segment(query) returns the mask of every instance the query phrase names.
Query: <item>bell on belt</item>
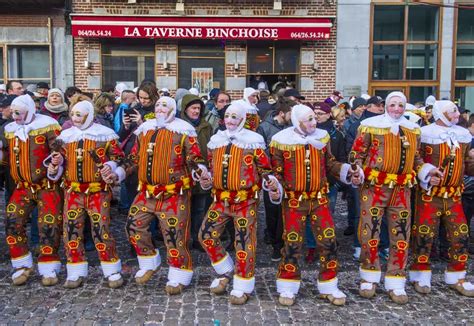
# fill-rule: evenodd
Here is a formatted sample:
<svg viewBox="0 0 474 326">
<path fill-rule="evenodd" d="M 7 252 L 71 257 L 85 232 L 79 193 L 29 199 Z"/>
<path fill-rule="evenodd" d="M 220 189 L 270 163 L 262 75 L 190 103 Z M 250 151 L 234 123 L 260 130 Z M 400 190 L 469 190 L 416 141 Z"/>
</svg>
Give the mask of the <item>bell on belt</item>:
<svg viewBox="0 0 474 326">
<path fill-rule="evenodd" d="M 412 180 L 408 180 L 407 183 L 409 188 L 412 188 L 413 186 L 412 182 L 410 181 Z"/>
<path fill-rule="evenodd" d="M 322 195 L 320 191 L 318 191 L 317 195 L 317 199 L 321 199 L 322 197 Z"/>
<path fill-rule="evenodd" d="M 258 199 L 258 191 L 255 191 L 254 199 Z"/>
<path fill-rule="evenodd" d="M 60 185 L 60 188 L 63 188 L 65 184 L 64 180 L 63 180 Z"/>
<path fill-rule="evenodd" d="M 432 188 L 430 187 L 426 193 L 427 196 L 431 196 L 431 192 Z"/>
<path fill-rule="evenodd" d="M 141 185 L 139 184 L 137 188 L 137 192 L 139 192 L 141 189 Z"/>
<path fill-rule="evenodd" d="M 402 146 L 405 148 L 407 148 L 411 145 L 410 144 L 408 141 L 406 136 L 402 136 L 401 138 L 402 142 Z"/>
<path fill-rule="evenodd" d="M 229 205 L 228 198 L 225 198 L 224 201 L 224 205 L 225 207 L 229 207 Z"/>
<path fill-rule="evenodd" d="M 288 196 L 285 190 L 284 194 L 284 198 L 287 199 L 288 199 Z"/>
<path fill-rule="evenodd" d="M 146 190 L 145 194 L 147 199 L 151 198 L 150 197 L 150 194 L 148 190 Z"/>
<path fill-rule="evenodd" d="M 89 192 L 90 190 L 90 188 L 88 187 L 85 192 L 86 196 Z"/>
<path fill-rule="evenodd" d="M 215 192 L 214 194 L 213 201 L 216 202 L 217 202 L 217 198 Z"/>
<path fill-rule="evenodd" d="M 180 188 L 180 193 L 178 194 L 183 195 L 183 187 Z"/>
<path fill-rule="evenodd" d="M 389 184 L 389 189 L 393 189 L 395 185 L 395 183 L 392 179 Z"/>
<path fill-rule="evenodd" d="M 238 195 L 236 198 L 235 196 L 234 202 L 239 203 L 240 202 L 240 198 Z"/>
<path fill-rule="evenodd" d="M 47 182 L 47 188 L 50 189 L 51 189 L 51 184 L 49 179 Z"/>
<path fill-rule="evenodd" d="M 448 193 L 446 190 L 443 196 L 444 199 L 446 199 L 450 196 L 448 196 Z"/>
<path fill-rule="evenodd" d="M 13 150 L 15 154 L 18 154 L 20 150 L 19 145 L 19 140 L 17 136 L 15 139 L 15 144 Z"/>
<path fill-rule="evenodd" d="M 154 143 L 150 143 L 149 142 L 148 147 L 146 151 L 148 155 L 152 155 L 153 153 L 153 151 Z"/>
<path fill-rule="evenodd" d="M 30 187 L 31 192 L 34 194 L 35 194 L 35 189 L 32 187 Z"/>
<path fill-rule="evenodd" d="M 375 178 L 372 178 L 371 182 L 370 183 L 372 186 L 376 184 L 376 182 Z"/>
<path fill-rule="evenodd" d="M 300 203 L 303 199 L 303 194 L 301 194 L 298 199 L 298 200 Z"/>
</svg>

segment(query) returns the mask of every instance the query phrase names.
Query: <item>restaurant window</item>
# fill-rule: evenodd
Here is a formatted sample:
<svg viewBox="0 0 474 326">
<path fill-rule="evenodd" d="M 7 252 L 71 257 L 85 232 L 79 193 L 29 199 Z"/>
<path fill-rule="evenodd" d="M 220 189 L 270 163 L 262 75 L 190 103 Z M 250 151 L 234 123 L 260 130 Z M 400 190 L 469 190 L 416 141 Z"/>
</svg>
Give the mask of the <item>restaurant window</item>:
<svg viewBox="0 0 474 326">
<path fill-rule="evenodd" d="M 225 89 L 225 49 L 222 44 L 205 42 L 198 44 L 180 44 L 178 48 L 178 87 L 188 89 L 193 87 L 199 90 L 200 95 L 206 95 L 214 88 Z"/>
<path fill-rule="evenodd" d="M 150 42 L 146 44 L 135 42 L 127 42 L 126 44 L 120 43 L 104 43 L 102 46 L 102 69 L 103 73 L 102 80 L 102 85 L 115 85 L 118 83 L 125 83 L 131 89 L 137 87 L 145 79 L 155 80 L 155 56 L 154 43 Z"/>
<path fill-rule="evenodd" d="M 438 6 L 420 5 L 393 5 L 377 4 L 373 6 L 371 52 L 370 89 L 376 89 L 403 88 L 411 103 L 417 100 L 427 92 L 436 91 L 439 86 L 438 66 L 439 56 L 439 10 Z"/>
<path fill-rule="evenodd" d="M 7 80 L 21 80 L 26 87 L 29 84 L 35 84 L 42 81 L 51 83 L 50 68 L 51 70 L 50 59 L 49 46 L 37 46 L 31 45 L 23 46 L 7 45 Z M 2 74 L 3 72 L 3 62 L 2 64 Z"/>
<path fill-rule="evenodd" d="M 247 45 L 247 85 L 257 89 L 260 81 L 264 81 L 270 90 L 277 83 L 294 85 L 299 74 L 299 69 L 300 45 L 296 42 L 263 42 L 249 41 Z"/>
<path fill-rule="evenodd" d="M 468 108 L 472 110 L 474 107 L 474 10 L 459 8 L 457 11 L 457 21 L 456 26 L 457 30 L 456 35 L 456 45 L 454 65 L 455 72 L 453 85 L 455 102 L 460 106 Z"/>
</svg>

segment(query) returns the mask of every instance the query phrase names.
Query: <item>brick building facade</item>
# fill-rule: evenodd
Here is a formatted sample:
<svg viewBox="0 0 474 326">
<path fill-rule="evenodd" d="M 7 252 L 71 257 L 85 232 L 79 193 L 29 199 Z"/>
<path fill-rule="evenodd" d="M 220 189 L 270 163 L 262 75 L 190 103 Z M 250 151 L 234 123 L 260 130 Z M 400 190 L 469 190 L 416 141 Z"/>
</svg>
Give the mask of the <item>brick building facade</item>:
<svg viewBox="0 0 474 326">
<path fill-rule="evenodd" d="M 178 87 L 187 88 L 199 85 L 196 75 L 211 73 L 212 86 L 227 90 L 235 98 L 241 97 L 243 88 L 250 85 L 254 75 L 260 73 L 270 88 L 280 79 L 286 79 L 294 84 L 309 101 L 322 100 L 335 89 L 336 63 L 336 6 L 333 1 L 323 0 L 303 0 L 279 2 L 283 7 L 278 11 L 278 2 L 265 0 L 249 1 L 231 0 L 227 1 L 199 0 L 184 1 L 184 11 L 178 9 L 177 3 L 173 1 L 138 0 L 133 4 L 126 0 L 72 0 L 72 7 L 74 66 L 74 84 L 82 89 L 96 91 L 105 85 L 123 81 L 135 86 L 144 78 L 156 79 L 158 89 L 165 87 L 174 92 Z M 199 17 L 210 18 L 214 17 L 252 19 L 285 19 L 290 18 L 294 21 L 307 18 L 324 19 L 330 22 L 329 39 L 284 40 L 254 40 L 250 38 L 235 40 L 212 39 L 208 40 L 201 39 L 125 38 L 95 37 L 90 34 L 74 35 L 74 21 L 79 18 L 93 20 L 124 18 L 139 20 L 154 17 L 175 17 L 177 21 Z M 201 93 L 205 93 L 211 86 L 200 88 Z M 291 62 L 284 69 L 285 60 Z M 205 76 L 204 81 L 209 81 L 209 75 Z"/>
<path fill-rule="evenodd" d="M 72 85 L 74 72 L 73 65 L 72 36 L 68 35 L 65 17 L 65 2 L 61 0 L 52 0 L 48 1 L 36 0 L 15 1 L 11 0 L 0 0 L 0 49 L 0 84 L 5 83 L 9 80 L 21 80 L 25 85 L 43 82 L 63 88 Z"/>
</svg>

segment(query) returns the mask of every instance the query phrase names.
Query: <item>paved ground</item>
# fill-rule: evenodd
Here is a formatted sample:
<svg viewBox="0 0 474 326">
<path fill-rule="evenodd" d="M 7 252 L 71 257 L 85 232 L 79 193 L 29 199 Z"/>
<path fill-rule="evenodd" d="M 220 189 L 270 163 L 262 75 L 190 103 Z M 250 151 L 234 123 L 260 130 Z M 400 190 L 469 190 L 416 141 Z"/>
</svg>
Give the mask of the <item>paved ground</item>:
<svg viewBox="0 0 474 326">
<path fill-rule="evenodd" d="M 124 231 L 125 217 L 114 211 L 113 230 L 118 243 L 118 249 L 124 264 L 126 284 L 123 288 L 115 290 L 107 288 L 102 277 L 95 252 L 88 252 L 90 268 L 88 280 L 84 286 L 75 290 L 65 290 L 61 286 L 42 288 L 37 275 L 26 285 L 21 287 L 11 287 L 10 268 L 4 234 L 4 211 L 0 216 L 0 324 L 18 325 L 27 324 L 60 324 L 99 325 L 117 324 L 198 325 L 229 325 L 323 324 L 433 324 L 474 324 L 474 299 L 460 297 L 446 287 L 442 281 L 443 263 L 436 261 L 432 294 L 424 296 L 415 293 L 412 288 L 408 286 L 409 304 L 402 306 L 392 304 L 381 288 L 373 300 L 364 299 L 358 296 L 357 275 L 358 265 L 351 259 L 351 238 L 342 236 L 342 231 L 345 227 L 346 210 L 344 204 L 339 204 L 335 216 L 340 246 L 339 256 L 342 266 L 339 276 L 341 289 L 348 295 L 346 307 L 335 307 L 317 298 L 315 283 L 317 264 L 304 267 L 302 287 L 296 304 L 290 308 L 279 306 L 275 285 L 276 264 L 270 261 L 271 247 L 263 243 L 263 226 L 259 230 L 259 240 L 256 291 L 248 303 L 243 307 L 230 305 L 226 296 L 219 297 L 209 294 L 208 287 L 214 275 L 205 254 L 193 252 L 196 265 L 194 281 L 182 295 L 169 297 L 163 292 L 168 268 L 164 266 L 148 285 L 141 287 L 133 283 L 133 276 L 137 269 L 137 260 L 131 257 Z M 260 226 L 264 225 L 263 214 L 260 214 Z M 65 277 L 64 268 L 61 275 L 61 283 Z M 163 242 L 160 246 L 163 255 Z M 470 271 L 472 275 L 473 268 L 471 263 Z"/>
</svg>

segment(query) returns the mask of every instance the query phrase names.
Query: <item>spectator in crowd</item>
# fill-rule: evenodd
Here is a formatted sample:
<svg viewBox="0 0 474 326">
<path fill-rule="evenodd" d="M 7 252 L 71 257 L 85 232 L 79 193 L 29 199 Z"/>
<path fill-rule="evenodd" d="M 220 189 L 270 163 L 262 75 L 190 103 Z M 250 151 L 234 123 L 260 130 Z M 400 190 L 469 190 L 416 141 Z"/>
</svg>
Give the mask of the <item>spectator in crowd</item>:
<svg viewBox="0 0 474 326">
<path fill-rule="evenodd" d="M 339 106 L 332 107 L 331 110 L 331 116 L 337 129 L 342 132 L 343 132 L 343 125 L 346 119 L 346 109 L 341 105 L 337 105 Z"/>
<path fill-rule="evenodd" d="M 114 116 L 114 130 L 118 133 L 122 124 L 123 117 L 124 115 L 124 111 L 129 109 L 135 105 L 137 100 L 136 95 L 133 91 L 129 90 L 124 90 L 121 94 L 120 104 L 117 109 Z"/>
<path fill-rule="evenodd" d="M 224 92 L 220 92 L 216 95 L 215 102 L 215 106 L 206 114 L 205 118 L 211 125 L 213 130 L 213 134 L 217 132 L 218 129 L 225 130 L 225 125 L 223 120 L 225 112 L 225 107 L 231 103 L 231 98 L 229 94 Z"/>
<path fill-rule="evenodd" d="M 144 81 L 139 88 L 137 92 L 138 96 L 138 105 L 134 108 L 124 112 L 123 123 L 119 131 L 119 134 L 121 146 L 127 157 L 130 154 L 131 150 L 134 145 L 136 140 L 136 136 L 133 132 L 145 121 L 155 118 L 155 104 L 159 97 L 155 84 L 151 81 Z M 121 212 L 128 211 L 137 192 L 136 190 L 138 185 L 138 177 L 136 171 L 124 180 L 121 185 L 120 201 L 119 206 Z"/>
<path fill-rule="evenodd" d="M 220 93 L 220 89 L 218 88 L 213 88 L 209 93 L 209 98 L 208 100 L 205 104 L 204 116 L 205 116 L 211 111 L 217 111 L 215 110 L 216 102 L 216 98 L 219 93 Z"/>
<path fill-rule="evenodd" d="M 25 90 L 21 81 L 20 81 L 11 80 L 7 82 L 6 89 L 8 95 L 14 95 L 19 96 L 23 95 Z"/>
<path fill-rule="evenodd" d="M 291 88 L 284 91 L 283 96 L 284 97 L 290 100 L 294 101 L 298 103 L 303 103 L 301 102 L 305 100 L 305 97 L 300 94 L 296 89 L 292 88 Z"/>
<path fill-rule="evenodd" d="M 40 110 L 40 113 L 51 117 L 57 121 L 61 126 L 69 119 L 68 112 L 68 107 L 64 99 L 64 95 L 62 91 L 58 88 L 54 88 L 49 90 L 46 101 Z"/>
<path fill-rule="evenodd" d="M 36 84 L 36 89 L 35 96 L 39 99 L 40 103 L 40 107 L 42 107 L 47 100 L 48 96 L 48 93 L 50 89 L 48 83 L 44 82 L 40 82 Z"/>
<path fill-rule="evenodd" d="M 273 251 L 271 258 L 272 261 L 279 261 L 281 258 L 281 250 L 284 244 L 282 237 L 283 229 L 283 221 L 281 204 L 273 204 L 270 199 L 268 192 L 264 192 L 264 203 L 266 224 L 265 235 L 265 242 L 272 245 Z M 291 110 L 294 105 L 296 105 L 296 102 L 282 98 L 276 103 L 275 110 L 269 111 L 264 121 L 258 127 L 257 131 L 264 139 L 267 147 L 266 151 L 269 156 L 269 146 L 272 138 L 275 134 L 291 125 Z"/>
<path fill-rule="evenodd" d="M 258 114 L 261 120 L 264 121 L 268 112 L 272 111 L 275 108 L 269 102 L 270 92 L 266 89 L 260 89 L 259 92 L 259 101 L 257 105 L 256 105 L 258 109 Z"/>
<path fill-rule="evenodd" d="M 107 127 L 113 129 L 113 125 L 114 117 L 113 118 L 114 102 L 115 100 L 114 96 L 108 93 L 102 93 L 94 100 L 95 116 L 95 122 L 102 125 Z"/>
<path fill-rule="evenodd" d="M 73 96 L 77 94 L 81 94 L 82 92 L 80 89 L 74 86 L 71 86 L 67 88 L 64 93 L 65 101 L 68 106 L 70 105 L 70 101 Z"/>
<path fill-rule="evenodd" d="M 337 105 L 339 102 L 339 101 L 343 99 L 343 95 L 339 91 L 335 90 L 328 98 L 326 98 L 324 102 L 328 104 L 332 107 Z"/>
</svg>

